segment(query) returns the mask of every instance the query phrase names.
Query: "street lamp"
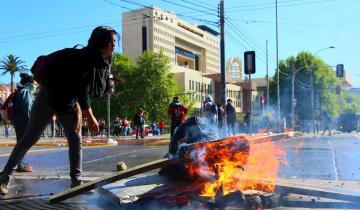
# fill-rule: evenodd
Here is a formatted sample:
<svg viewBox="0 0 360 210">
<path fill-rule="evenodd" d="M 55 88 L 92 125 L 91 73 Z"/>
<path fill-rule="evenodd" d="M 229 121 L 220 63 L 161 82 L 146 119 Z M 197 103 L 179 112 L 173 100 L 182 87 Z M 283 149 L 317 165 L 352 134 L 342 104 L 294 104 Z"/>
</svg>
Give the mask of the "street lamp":
<svg viewBox="0 0 360 210">
<path fill-rule="evenodd" d="M 295 77 L 298 72 L 303 69 L 307 67 L 305 66 L 304 66 L 295 70 L 293 68 L 291 81 L 292 83 L 292 88 L 291 107 L 291 126 L 294 127 L 295 123 L 295 106 L 294 89 Z M 314 107 L 314 94 L 313 75 L 313 70 L 312 70 L 314 66 L 310 66 L 309 68 L 311 71 L 311 82 L 312 86 L 311 91 L 311 99 L 312 115 L 313 129 L 314 127 L 314 115 L 313 111 Z M 319 49 L 314 55 L 315 56 L 322 51 L 328 49 L 333 49 L 336 47 L 332 46 L 330 46 L 328 47 Z"/>
<path fill-rule="evenodd" d="M 334 46 L 330 46 L 328 47 L 322 48 L 317 51 L 314 55 L 315 56 L 322 51 L 328 49 L 333 49 L 336 47 Z"/>
<path fill-rule="evenodd" d="M 315 72 L 311 69 L 310 68 L 311 72 L 310 74 L 311 78 L 311 87 L 312 85 L 311 90 L 311 103 L 312 111 L 311 109 L 312 121 L 312 125 L 313 131 L 315 134 L 315 129 L 314 125 L 315 127 L 314 112 L 314 89 L 313 72 Z M 328 46 L 330 47 L 326 47 L 318 50 L 314 55 L 314 56 L 318 55 L 321 51 L 328 49 L 333 49 L 336 47 L 332 46 Z"/>
</svg>

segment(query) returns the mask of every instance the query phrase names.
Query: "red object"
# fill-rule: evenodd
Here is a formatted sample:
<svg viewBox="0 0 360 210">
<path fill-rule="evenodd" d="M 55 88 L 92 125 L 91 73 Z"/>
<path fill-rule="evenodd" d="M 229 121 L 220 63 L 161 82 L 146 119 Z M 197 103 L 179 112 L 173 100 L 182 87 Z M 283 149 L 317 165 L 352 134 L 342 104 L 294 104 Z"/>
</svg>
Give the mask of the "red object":
<svg viewBox="0 0 360 210">
<path fill-rule="evenodd" d="M 14 116 L 14 102 L 13 100 L 15 92 L 13 92 L 13 93 L 9 95 L 2 106 L 1 105 L 0 111 L 1 117 L 5 120 L 11 120 Z"/>
<path fill-rule="evenodd" d="M 172 118 L 173 114 L 177 112 L 178 112 L 179 115 L 180 113 L 181 121 L 182 122 L 186 121 L 185 120 L 185 118 L 188 113 L 188 107 L 187 107 L 184 105 L 175 105 L 171 104 L 168 108 L 168 113 L 171 117 Z M 174 121 L 174 119 L 173 119 L 170 120 Z"/>
<path fill-rule="evenodd" d="M 144 135 L 146 136 L 150 133 L 150 129 L 148 128 L 144 128 Z M 135 128 L 133 129 L 132 130 L 131 135 L 136 135 L 136 128 Z M 140 136 L 140 133 L 139 134 Z"/>
<path fill-rule="evenodd" d="M 262 96 L 262 104 L 265 104 L 266 100 L 266 96 Z"/>
<path fill-rule="evenodd" d="M 163 129 L 165 126 L 164 120 L 163 122 L 161 119 L 158 125 L 159 129 Z"/>
</svg>

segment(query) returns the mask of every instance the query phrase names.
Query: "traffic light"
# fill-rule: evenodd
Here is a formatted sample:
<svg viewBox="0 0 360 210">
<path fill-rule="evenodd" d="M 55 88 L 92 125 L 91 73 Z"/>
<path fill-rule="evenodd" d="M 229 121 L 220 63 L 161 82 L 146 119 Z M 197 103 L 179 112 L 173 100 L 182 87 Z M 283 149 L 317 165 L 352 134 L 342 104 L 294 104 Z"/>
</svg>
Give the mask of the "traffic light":
<svg viewBox="0 0 360 210">
<path fill-rule="evenodd" d="M 336 88 L 336 94 L 339 95 L 341 90 L 341 89 L 340 85 L 337 85 Z"/>
<path fill-rule="evenodd" d="M 244 70 L 245 74 L 254 74 L 256 71 L 255 55 L 255 51 L 248 51 L 244 53 Z"/>
<path fill-rule="evenodd" d="M 336 66 L 336 75 L 337 77 L 341 77 L 341 79 L 344 75 L 344 65 L 343 64 L 339 64 L 337 65 Z"/>
</svg>

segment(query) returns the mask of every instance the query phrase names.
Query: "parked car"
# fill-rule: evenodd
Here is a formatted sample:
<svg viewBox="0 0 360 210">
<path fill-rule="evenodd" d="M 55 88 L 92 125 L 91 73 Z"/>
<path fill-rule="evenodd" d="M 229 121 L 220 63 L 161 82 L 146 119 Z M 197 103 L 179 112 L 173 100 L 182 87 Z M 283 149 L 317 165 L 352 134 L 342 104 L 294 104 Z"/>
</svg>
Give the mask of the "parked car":
<svg viewBox="0 0 360 210">
<path fill-rule="evenodd" d="M 341 114 L 338 119 L 338 130 L 342 132 L 349 132 L 349 133 L 353 131 L 358 131 L 359 119 L 359 115 L 358 115 L 354 113 L 344 113 L 346 114 Z"/>
</svg>

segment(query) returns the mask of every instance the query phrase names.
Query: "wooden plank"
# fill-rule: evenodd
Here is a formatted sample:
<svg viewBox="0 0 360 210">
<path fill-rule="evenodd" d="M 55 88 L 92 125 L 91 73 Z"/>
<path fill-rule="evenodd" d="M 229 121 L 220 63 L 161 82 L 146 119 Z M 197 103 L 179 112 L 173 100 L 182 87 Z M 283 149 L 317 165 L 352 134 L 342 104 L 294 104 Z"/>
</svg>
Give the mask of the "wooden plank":
<svg viewBox="0 0 360 210">
<path fill-rule="evenodd" d="M 95 180 L 88 182 L 76 187 L 72 188 L 68 190 L 54 195 L 49 198 L 49 202 L 53 204 L 67 199 L 78 195 L 84 192 L 89 191 L 98 187 L 106 185 L 117 181 L 126 178 L 139 174 L 170 165 L 176 163 L 179 159 L 173 159 L 171 160 L 164 158 L 144 164 L 122 171 L 118 172 L 114 174 L 99 178 Z"/>
</svg>

